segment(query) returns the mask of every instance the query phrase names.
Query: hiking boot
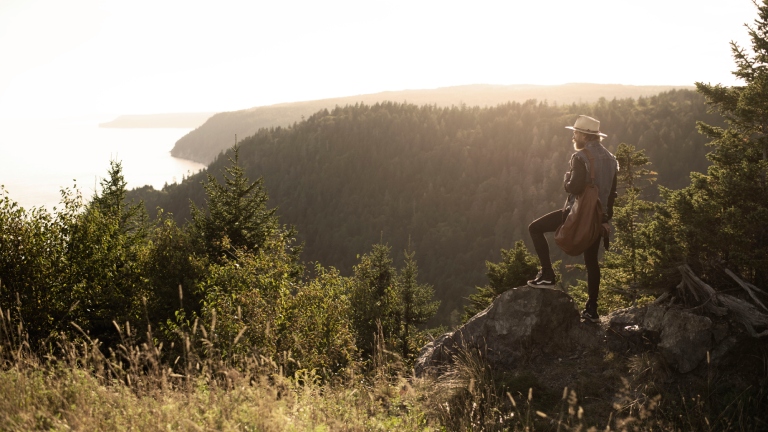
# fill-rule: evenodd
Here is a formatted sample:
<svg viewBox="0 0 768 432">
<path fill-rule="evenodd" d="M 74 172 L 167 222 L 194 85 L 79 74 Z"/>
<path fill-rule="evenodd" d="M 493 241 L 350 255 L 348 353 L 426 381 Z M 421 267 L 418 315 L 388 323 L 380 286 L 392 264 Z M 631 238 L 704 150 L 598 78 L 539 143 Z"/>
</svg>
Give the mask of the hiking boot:
<svg viewBox="0 0 768 432">
<path fill-rule="evenodd" d="M 527 281 L 527 285 L 531 287 L 553 288 L 555 285 L 555 276 L 553 271 L 547 272 L 540 270 L 535 278 L 531 280 Z"/>
<path fill-rule="evenodd" d="M 586 320 L 595 323 L 601 322 L 598 314 L 596 308 L 592 308 L 588 307 L 581 312 L 581 316 Z"/>
</svg>

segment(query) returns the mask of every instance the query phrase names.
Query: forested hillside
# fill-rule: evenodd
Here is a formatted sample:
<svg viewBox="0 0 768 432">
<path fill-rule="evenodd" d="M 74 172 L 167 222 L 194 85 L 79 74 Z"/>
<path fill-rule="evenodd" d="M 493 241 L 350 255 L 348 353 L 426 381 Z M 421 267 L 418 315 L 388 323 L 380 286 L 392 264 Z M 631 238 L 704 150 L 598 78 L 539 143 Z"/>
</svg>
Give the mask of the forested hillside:
<svg viewBox="0 0 768 432">
<path fill-rule="evenodd" d="M 610 99 L 635 98 L 652 95 L 682 87 L 664 86 L 639 86 L 612 84 L 567 84 L 552 86 L 526 85 L 468 85 L 425 90 L 406 90 L 302 102 L 285 103 L 230 112 L 218 113 L 201 126 L 180 139 L 171 152 L 173 156 L 210 164 L 218 154 L 232 146 L 235 135 L 242 137 L 251 136 L 262 128 L 290 126 L 319 111 L 326 109 L 331 110 L 338 106 L 361 104 L 372 105 L 386 101 L 419 105 L 435 105 L 439 107 L 462 106 L 460 105 L 488 107 L 510 102 L 524 102 L 533 98 L 551 104 L 592 103 L 603 97 Z"/>
<path fill-rule="evenodd" d="M 240 161 L 251 178 L 263 177 L 271 206 L 277 206 L 281 222 L 295 226 L 304 245 L 303 260 L 332 265 L 348 275 L 356 257 L 381 240 L 400 252 L 409 244 L 418 253 L 421 278 L 435 287 L 436 297 L 442 301 L 438 319 L 446 323 L 453 310 L 460 310 L 464 298 L 485 282 L 485 261 L 498 261 L 500 248 L 509 248 L 519 239 L 529 242 L 527 226 L 534 218 L 561 206 L 565 198 L 561 182 L 571 154 L 570 132 L 563 127 L 572 124 L 578 114 L 588 114 L 601 120 L 602 130 L 610 136 L 603 142 L 612 152 L 624 141 L 646 151 L 661 185 L 677 189 L 689 183 L 689 172 L 707 170 L 705 138 L 696 131 L 696 120 L 718 125 L 723 123 L 717 115 L 707 114 L 703 97 L 693 91 L 679 90 L 639 99 L 600 100 L 595 103 L 559 106 L 533 101 L 503 104 L 492 108 L 419 106 L 393 103 L 348 106 L 319 112 L 292 127 L 264 129 L 240 142 Z M 158 191 L 147 187 L 131 192 L 131 197 L 143 199 L 151 214 L 157 206 L 173 213 L 178 221 L 189 219 L 189 199 L 201 205 L 204 194 L 200 185 L 204 172 Z M 228 161 L 220 156 L 208 169 L 217 176 Z M 653 199 L 657 189 L 648 188 L 645 197 Z"/>
</svg>

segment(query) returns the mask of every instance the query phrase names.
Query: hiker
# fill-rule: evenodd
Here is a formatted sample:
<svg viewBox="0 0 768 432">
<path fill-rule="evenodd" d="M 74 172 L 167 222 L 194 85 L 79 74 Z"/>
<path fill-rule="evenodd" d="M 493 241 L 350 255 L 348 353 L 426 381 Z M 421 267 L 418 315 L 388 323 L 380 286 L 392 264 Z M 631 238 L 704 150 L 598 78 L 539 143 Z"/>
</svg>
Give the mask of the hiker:
<svg viewBox="0 0 768 432">
<path fill-rule="evenodd" d="M 584 151 L 585 147 L 592 156 L 595 171 L 594 182 L 599 190 L 599 197 L 603 210 L 603 222 L 607 222 L 612 218 L 614 201 L 617 195 L 616 191 L 618 164 L 615 157 L 601 144 L 602 138 L 608 136 L 600 132 L 600 122 L 592 117 L 580 115 L 573 126 L 566 126 L 567 129 L 573 130 L 572 142 L 576 152 L 571 156 L 569 172 L 564 176 L 564 188 L 569 194 L 566 204 L 563 209 L 557 210 L 538 218 L 529 225 L 529 232 L 541 264 L 541 269 L 534 279 L 527 282 L 530 287 L 555 287 L 555 276 L 549 253 L 549 246 L 544 234 L 550 232 L 555 232 L 568 215 L 576 197 L 582 193 L 590 179 L 588 154 Z M 600 270 L 598 262 L 598 255 L 601 239 L 599 236 L 586 250 L 583 254 L 588 276 L 588 299 L 581 316 L 592 322 L 599 322 L 597 303 L 600 280 Z"/>
</svg>

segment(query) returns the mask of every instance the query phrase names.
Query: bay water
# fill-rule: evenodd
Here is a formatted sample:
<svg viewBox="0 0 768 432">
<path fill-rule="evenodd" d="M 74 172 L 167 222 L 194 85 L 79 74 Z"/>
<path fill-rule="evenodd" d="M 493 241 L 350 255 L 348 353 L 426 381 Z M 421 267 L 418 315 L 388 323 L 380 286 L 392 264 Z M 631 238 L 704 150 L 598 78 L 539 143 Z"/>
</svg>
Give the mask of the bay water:
<svg viewBox="0 0 768 432">
<path fill-rule="evenodd" d="M 164 128 L 141 129 L 99 128 L 99 119 L 42 120 L 38 121 L 0 119 L 0 184 L 4 186 L 10 198 L 25 208 L 44 206 L 49 210 L 60 203 L 60 188 L 76 186 L 88 200 L 96 190 L 100 190 L 100 181 L 107 176 L 111 160 L 120 161 L 129 189 L 146 185 L 159 189 L 167 183 L 181 182 L 183 178 L 199 171 L 206 166 L 193 161 L 171 157 L 170 151 L 178 139 L 188 133 L 192 129 Z"/>
</svg>

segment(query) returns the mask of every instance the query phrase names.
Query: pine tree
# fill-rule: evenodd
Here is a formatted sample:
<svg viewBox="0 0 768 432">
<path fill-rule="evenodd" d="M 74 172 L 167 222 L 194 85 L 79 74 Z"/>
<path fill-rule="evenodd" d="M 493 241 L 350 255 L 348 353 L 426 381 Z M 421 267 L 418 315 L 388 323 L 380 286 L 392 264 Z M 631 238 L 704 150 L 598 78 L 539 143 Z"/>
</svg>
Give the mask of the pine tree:
<svg viewBox="0 0 768 432">
<path fill-rule="evenodd" d="M 401 323 L 400 340 L 403 358 L 408 359 L 411 354 L 410 346 L 414 343 L 413 329 L 417 326 L 426 323 L 436 312 L 440 302 L 433 301 L 434 291 L 431 285 L 425 284 L 419 284 L 417 280 L 418 270 L 414 251 L 407 250 L 403 252 L 405 258 L 402 270 L 398 273 L 396 286 L 399 299 L 399 306 Z"/>
<path fill-rule="evenodd" d="M 129 204 L 125 202 L 127 184 L 122 173 L 122 164 L 112 160 L 108 177 L 101 181 L 101 189 L 85 207 L 79 199 L 65 199 L 65 209 L 60 215 L 67 241 L 64 266 L 61 277 L 65 282 L 71 307 L 68 316 L 90 334 L 108 343 L 115 338 L 113 321 L 120 323 L 131 321 L 137 322 L 141 317 L 143 307 L 142 300 L 146 295 L 146 284 L 144 260 L 146 255 L 146 240 L 148 233 L 148 220 L 142 204 Z"/>
<path fill-rule="evenodd" d="M 381 325 L 385 338 L 391 339 L 399 327 L 399 317 L 393 317 L 394 281 L 396 270 L 393 266 L 390 247 L 383 244 L 375 244 L 370 252 L 359 257 L 359 263 L 354 266 L 350 299 L 353 312 L 353 320 L 358 347 L 364 355 L 372 355 L 375 343 L 375 334 L 378 334 L 378 326 Z"/>
<path fill-rule="evenodd" d="M 693 173 L 691 185 L 680 191 L 663 191 L 667 201 L 662 215 L 680 245 L 683 259 L 705 275 L 713 269 L 729 268 L 756 285 L 764 287 L 768 284 L 768 188 L 765 181 L 768 168 L 768 0 L 764 0 L 758 7 L 758 17 L 748 29 L 751 40 L 751 52 L 735 43 L 731 43 L 736 70 L 732 73 L 743 81 L 743 85 L 727 86 L 696 83 L 697 88 L 706 98 L 712 109 L 724 117 L 727 125 L 722 128 L 698 122 L 699 130 L 711 139 L 710 145 L 714 148 L 707 156 L 711 163 L 706 174 Z"/>
<path fill-rule="evenodd" d="M 483 310 L 491 304 L 495 297 L 512 288 L 526 285 L 527 281 L 535 274 L 539 266 L 538 258 L 529 253 L 522 240 L 518 240 L 512 250 L 501 249 L 502 261 L 499 263 L 486 262 L 489 284 L 484 287 L 477 287 L 477 292 L 468 296 L 469 304 L 464 307 L 464 314 L 461 322 L 465 322 Z"/>
<path fill-rule="evenodd" d="M 263 186 L 262 177 L 252 182 L 246 177 L 244 169 L 239 165 L 239 148 L 236 144 L 232 150 L 233 156 L 229 157 L 230 165 L 223 170 L 224 184 L 220 183 L 213 175 L 209 174 L 203 185 L 207 196 L 207 212 L 192 205 L 192 232 L 198 248 L 214 262 L 222 263 L 225 257 L 234 258 L 234 249 L 243 249 L 251 251 L 257 251 L 263 248 L 269 237 L 277 235 L 291 238 L 296 234 L 293 229 L 280 226 L 276 214 L 276 208 L 267 208 L 268 196 Z"/>
<path fill-rule="evenodd" d="M 636 150 L 634 145 L 620 143 L 616 155 L 620 169 L 617 173 L 617 188 L 620 192 L 615 202 L 612 224 L 615 230 L 612 236 L 610 250 L 605 252 L 602 276 L 607 286 L 635 286 L 641 282 L 646 282 L 650 273 L 647 264 L 647 246 L 644 240 L 644 222 L 653 209 L 653 204 L 641 198 L 644 188 L 641 183 L 654 183 L 656 173 L 647 168 L 652 163 L 642 150 Z"/>
<path fill-rule="evenodd" d="M 239 163 L 239 148 L 236 144 L 231 151 L 230 165 L 224 168 L 223 183 L 209 173 L 203 185 L 207 199 L 207 210 L 192 207 L 193 220 L 188 229 L 195 252 L 193 267 L 203 267 L 198 291 L 193 293 L 202 299 L 197 307 L 204 322 L 213 326 L 216 322 L 224 353 L 230 355 L 241 350 L 253 349 L 267 357 L 274 356 L 286 343 L 288 323 L 287 318 L 293 290 L 297 285 L 304 266 L 298 261 L 300 248 L 293 246 L 295 229 L 280 225 L 275 209 L 267 208 L 268 197 L 261 178 L 251 183 Z M 235 346 L 234 341 L 241 331 L 242 344 Z"/>
</svg>

